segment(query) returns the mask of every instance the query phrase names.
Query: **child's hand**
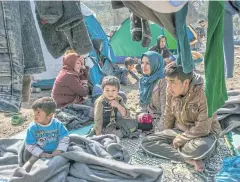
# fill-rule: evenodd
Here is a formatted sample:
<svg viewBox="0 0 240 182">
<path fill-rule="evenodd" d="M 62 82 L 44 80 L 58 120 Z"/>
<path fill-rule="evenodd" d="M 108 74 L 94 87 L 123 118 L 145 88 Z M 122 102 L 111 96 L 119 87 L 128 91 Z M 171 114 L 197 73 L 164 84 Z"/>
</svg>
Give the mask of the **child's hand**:
<svg viewBox="0 0 240 182">
<path fill-rule="evenodd" d="M 139 58 L 135 57 L 133 58 L 136 63 L 138 63 L 138 59 Z"/>
<path fill-rule="evenodd" d="M 52 155 L 53 157 L 61 154 L 62 152 L 63 151 L 56 150 L 54 151 L 53 151 Z"/>
<path fill-rule="evenodd" d="M 112 108 L 113 107 L 118 108 L 119 104 L 116 100 L 113 100 L 109 102 Z"/>
<path fill-rule="evenodd" d="M 53 157 L 52 154 L 47 153 L 43 152 L 44 153 L 41 153 L 39 157 L 44 158 L 52 158 Z"/>
</svg>

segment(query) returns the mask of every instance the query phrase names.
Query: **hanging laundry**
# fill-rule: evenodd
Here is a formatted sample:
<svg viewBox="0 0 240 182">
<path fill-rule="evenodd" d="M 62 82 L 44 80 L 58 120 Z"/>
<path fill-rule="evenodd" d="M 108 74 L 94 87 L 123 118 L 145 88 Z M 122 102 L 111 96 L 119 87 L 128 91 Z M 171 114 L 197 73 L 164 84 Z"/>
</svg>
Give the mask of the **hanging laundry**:
<svg viewBox="0 0 240 182">
<path fill-rule="evenodd" d="M 233 30 L 233 15 L 238 14 L 239 10 L 237 6 L 239 2 L 237 1 L 226 1 L 225 3 L 224 10 L 225 8 L 224 23 L 224 33 L 223 40 L 224 52 L 225 70 L 225 77 L 227 78 L 231 78 L 233 77 L 234 65 L 234 49 Z M 233 4 L 234 3 L 236 4 Z"/>
<path fill-rule="evenodd" d="M 142 47 L 148 47 L 151 42 L 152 38 L 152 36 L 150 26 L 148 21 L 138 17 L 131 12 L 130 19 L 130 30 L 132 38 L 133 41 L 137 41 L 138 42 L 142 41 Z"/>
<path fill-rule="evenodd" d="M 152 36 L 149 23 L 147 20 L 142 19 L 135 15 L 131 12 L 130 19 L 130 30 L 132 38 L 133 41 L 137 41 L 138 42 L 142 41 L 141 45 L 143 46 L 141 47 L 148 47 L 151 42 Z"/>
<path fill-rule="evenodd" d="M 37 18 L 42 34 L 44 41 L 51 55 L 55 58 L 59 58 L 64 54 L 67 49 L 71 49 L 75 50 L 78 54 L 83 55 L 89 53 L 92 48 L 92 45 L 84 22 L 83 17 L 80 6 L 76 1 L 59 1 L 55 2 L 41 1 L 35 1 L 36 10 L 36 14 Z"/>
<path fill-rule="evenodd" d="M 42 73 L 46 70 L 41 47 L 39 37 L 36 28 L 29 1 L 0 1 L 0 30 L 1 34 L 0 39 L 0 84 L 0 110 L 6 112 L 18 112 L 21 106 L 22 99 L 25 101 L 27 101 L 29 97 L 28 89 L 30 85 L 30 79 L 29 75 L 34 74 Z"/>
<path fill-rule="evenodd" d="M 233 32 L 233 19 L 232 15 L 225 10 L 224 21 L 224 27 L 223 44 L 224 52 L 225 70 L 225 74 L 226 78 L 231 78 L 233 77 L 234 63 L 234 49 Z M 226 3 L 228 3 L 227 0 Z"/>
<path fill-rule="evenodd" d="M 175 13 L 175 21 L 177 40 L 177 47 L 178 53 L 177 60 L 177 64 L 182 65 L 184 73 L 191 73 L 194 67 L 194 63 L 192 57 L 190 45 L 189 40 L 187 34 L 186 18 L 188 10 L 188 4 L 185 4 L 183 8 L 179 11 Z"/>
<path fill-rule="evenodd" d="M 117 9 L 125 7 L 122 1 L 114 1 L 116 0 L 112 1 L 114 0 L 111 1 L 112 7 L 113 9 Z"/>
<path fill-rule="evenodd" d="M 174 20 L 174 13 L 160 13 L 153 10 L 146 6 L 142 3 L 138 1 L 123 1 L 124 5 L 132 12 L 137 16 L 140 18 L 147 20 L 149 20 L 161 26 L 166 28 L 170 34 L 171 33 L 176 39 L 175 25 Z M 161 1 L 158 2 L 161 3 Z"/>
<path fill-rule="evenodd" d="M 42 21 L 43 19 L 44 23 L 52 24 L 57 22 L 63 15 L 63 9 L 62 2 L 60 1 L 35 1 L 36 6 L 36 10 L 38 13 Z M 53 7 L 55 8 L 52 8 Z"/>
<path fill-rule="evenodd" d="M 184 72 L 188 73 L 192 71 L 194 67 L 194 64 L 192 58 L 190 46 L 188 38 L 187 33 L 186 19 L 188 10 L 188 3 L 184 3 L 184 4 L 183 8 L 179 11 L 175 13 L 160 13 L 155 11 L 151 9 L 142 2 L 134 1 L 123 1 L 124 5 L 135 15 L 143 19 L 152 21 L 167 29 L 178 41 L 178 54 L 179 52 L 178 60 L 178 64 L 182 64 Z M 156 2 L 161 4 L 163 2 Z"/>
<path fill-rule="evenodd" d="M 204 59 L 205 70 L 206 86 L 206 93 L 208 108 L 208 116 L 211 117 L 216 110 L 223 106 L 227 98 L 227 94 L 225 82 L 224 69 L 224 65 L 223 44 L 222 39 L 223 35 L 224 13 L 224 1 L 209 1 L 208 16 L 208 23 L 207 38 L 206 51 Z"/>
<path fill-rule="evenodd" d="M 166 3 L 171 7 L 173 11 L 169 11 L 166 13 L 155 11 L 154 8 L 152 9 L 145 5 L 145 4 L 150 2 L 142 1 L 111 1 L 113 9 L 116 9 L 121 8 L 125 6 L 126 7 L 139 17 L 146 20 L 149 20 L 165 28 L 176 38 L 175 26 L 174 17 L 174 13 L 170 12 L 175 12 L 181 9 L 187 2 L 188 1 L 171 1 L 171 0 L 166 2 L 160 1 L 152 2 L 151 0 L 151 6 L 153 2 L 157 5 L 156 8 L 160 8 L 160 9 L 164 8 L 164 11 L 168 9 L 164 6 L 162 5 Z M 190 24 L 196 22 L 197 20 L 196 18 L 197 12 L 193 5 L 190 3 L 188 3 L 189 9 L 186 20 L 187 24 Z"/>
<path fill-rule="evenodd" d="M 22 102 L 28 102 L 30 98 L 31 86 L 31 77 L 30 75 L 26 75 L 23 77 L 23 81 L 22 94 Z"/>
<path fill-rule="evenodd" d="M 141 41 L 142 37 L 142 25 L 141 18 L 140 18 L 131 12 L 130 19 L 130 30 L 132 38 L 133 41 L 137 41 L 137 42 Z"/>
<path fill-rule="evenodd" d="M 146 20 L 142 19 L 142 45 L 141 43 L 142 47 L 148 47 L 150 45 L 152 38 L 152 36 L 149 22 Z"/>
</svg>

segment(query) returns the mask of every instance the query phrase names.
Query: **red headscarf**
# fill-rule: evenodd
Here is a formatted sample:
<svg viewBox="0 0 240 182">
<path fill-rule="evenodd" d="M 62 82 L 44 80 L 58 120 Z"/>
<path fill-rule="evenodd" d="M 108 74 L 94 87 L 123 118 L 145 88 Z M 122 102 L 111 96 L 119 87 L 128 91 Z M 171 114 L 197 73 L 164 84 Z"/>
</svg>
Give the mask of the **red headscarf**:
<svg viewBox="0 0 240 182">
<path fill-rule="evenodd" d="M 71 72 L 75 72 L 74 69 L 76 62 L 80 57 L 78 54 L 74 53 L 71 53 L 63 57 L 63 63 L 62 70 L 70 71 Z"/>
</svg>

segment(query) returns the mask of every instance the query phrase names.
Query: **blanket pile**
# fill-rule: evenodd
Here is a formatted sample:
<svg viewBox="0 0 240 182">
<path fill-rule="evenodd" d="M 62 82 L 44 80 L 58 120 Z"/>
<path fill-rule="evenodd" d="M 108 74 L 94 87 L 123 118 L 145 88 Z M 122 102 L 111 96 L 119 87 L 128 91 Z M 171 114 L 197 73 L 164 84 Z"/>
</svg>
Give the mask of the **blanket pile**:
<svg viewBox="0 0 240 182">
<path fill-rule="evenodd" d="M 223 130 L 221 134 L 222 135 L 226 134 L 227 132 L 232 131 L 237 134 L 240 134 L 240 90 L 231 90 L 227 92 L 228 98 L 228 99 L 229 100 L 225 101 L 225 105 L 221 108 L 217 110 L 217 118 L 220 122 Z"/>
<path fill-rule="evenodd" d="M 68 130 L 71 130 L 80 128 L 86 125 L 88 125 L 92 123 L 93 119 L 93 114 L 92 107 L 78 104 L 71 104 L 61 109 L 57 109 L 55 113 L 55 118 L 56 118 L 64 124 Z"/>
<path fill-rule="evenodd" d="M 71 142 L 67 152 L 55 157 L 51 159 L 39 159 L 33 166 L 30 172 L 28 173 L 20 167 L 26 162 L 30 156 L 28 152 L 26 151 L 22 140 L 16 139 L 0 139 L 0 179 L 11 182 L 31 182 L 35 181 L 40 182 L 92 182 L 117 182 L 121 181 L 126 182 L 134 182 L 132 181 L 141 182 L 162 182 L 163 173 L 161 168 L 138 165 L 133 165 L 127 164 L 130 160 L 129 154 L 124 147 L 119 144 L 120 143 L 119 138 L 114 135 L 105 135 L 89 138 L 76 135 L 70 135 L 70 140 Z"/>
</svg>

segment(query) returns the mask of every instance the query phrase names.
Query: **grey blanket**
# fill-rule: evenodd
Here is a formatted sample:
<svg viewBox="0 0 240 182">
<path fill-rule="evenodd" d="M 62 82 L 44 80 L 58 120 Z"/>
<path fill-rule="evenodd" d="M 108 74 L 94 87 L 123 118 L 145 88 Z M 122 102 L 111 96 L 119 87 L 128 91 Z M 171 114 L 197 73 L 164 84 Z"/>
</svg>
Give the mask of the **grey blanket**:
<svg viewBox="0 0 240 182">
<path fill-rule="evenodd" d="M 162 181 L 163 172 L 161 168 L 143 166 L 137 165 L 131 165 L 127 163 L 130 159 L 129 155 L 125 148 L 119 144 L 119 139 L 114 135 L 105 135 L 94 137 L 90 139 L 75 135 L 70 135 L 70 139 L 71 143 L 66 153 L 61 154 L 61 156 L 57 156 L 50 160 L 39 159 L 33 166 L 30 172 L 28 173 L 20 167 L 30 156 L 25 150 L 22 140 L 14 139 L 0 139 L 0 179 L 12 182 L 31 182 L 35 181 L 40 182 L 76 182 L 74 181 L 83 182 L 120 182 L 118 181 L 130 182 L 134 181 L 139 182 L 151 182 L 155 181 L 158 182 Z"/>
<path fill-rule="evenodd" d="M 227 92 L 228 96 L 228 99 L 223 107 L 217 110 L 217 118 L 220 122 L 222 127 L 222 129 L 224 129 L 220 135 L 224 135 L 226 133 L 230 131 L 234 131 L 235 133 L 240 134 L 240 90 L 231 90 Z"/>
<path fill-rule="evenodd" d="M 78 104 L 71 104 L 61 109 L 57 109 L 55 113 L 55 118 L 56 118 L 62 122 L 67 128 L 69 130 L 77 129 L 89 124 L 92 123 L 93 119 L 93 111 L 92 107 Z"/>
</svg>

